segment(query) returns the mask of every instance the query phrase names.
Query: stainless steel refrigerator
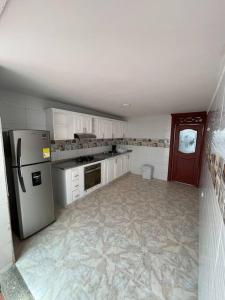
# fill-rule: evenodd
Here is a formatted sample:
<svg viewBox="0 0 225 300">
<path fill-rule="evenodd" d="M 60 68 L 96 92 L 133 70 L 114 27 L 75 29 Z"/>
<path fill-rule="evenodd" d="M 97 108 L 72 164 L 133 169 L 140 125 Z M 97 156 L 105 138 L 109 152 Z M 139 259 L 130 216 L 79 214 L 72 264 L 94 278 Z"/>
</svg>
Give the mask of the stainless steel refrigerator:
<svg viewBox="0 0 225 300">
<path fill-rule="evenodd" d="M 52 186 L 51 167 L 50 137 L 48 131 L 30 130 L 13 130 L 5 133 L 5 137 L 6 145 L 5 150 L 7 165 L 8 180 L 9 184 L 10 204 L 11 211 L 14 227 L 21 238 L 24 239 L 45 227 L 55 220 L 53 194 Z"/>
</svg>

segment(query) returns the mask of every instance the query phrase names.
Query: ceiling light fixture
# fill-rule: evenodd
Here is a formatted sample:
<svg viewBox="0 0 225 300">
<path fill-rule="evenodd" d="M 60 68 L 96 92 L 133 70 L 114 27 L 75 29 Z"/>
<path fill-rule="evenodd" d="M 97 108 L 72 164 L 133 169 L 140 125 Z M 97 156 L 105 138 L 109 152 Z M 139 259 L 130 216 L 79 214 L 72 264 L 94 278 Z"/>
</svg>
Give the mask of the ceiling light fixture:
<svg viewBox="0 0 225 300">
<path fill-rule="evenodd" d="M 123 103 L 122 106 L 125 107 L 130 107 L 132 105 L 128 103 Z"/>
</svg>

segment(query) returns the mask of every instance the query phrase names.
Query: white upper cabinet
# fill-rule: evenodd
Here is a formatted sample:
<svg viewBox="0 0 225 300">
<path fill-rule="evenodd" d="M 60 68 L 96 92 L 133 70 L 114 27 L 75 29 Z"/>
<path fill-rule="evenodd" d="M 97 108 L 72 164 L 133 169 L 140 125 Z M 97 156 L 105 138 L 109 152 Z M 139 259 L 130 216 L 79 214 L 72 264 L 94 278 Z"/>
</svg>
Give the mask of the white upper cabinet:
<svg viewBox="0 0 225 300">
<path fill-rule="evenodd" d="M 73 132 L 73 117 L 71 112 L 63 111 L 60 110 L 54 111 L 52 109 L 48 109 L 47 112 L 47 118 L 46 122 L 47 126 L 47 130 L 49 130 L 50 131 L 51 139 L 58 140 L 72 139 L 73 137 L 72 130 Z"/>
<path fill-rule="evenodd" d="M 93 126 L 93 132 L 99 140 L 100 139 L 112 138 L 112 120 L 98 117 L 94 117 Z"/>
<path fill-rule="evenodd" d="M 101 131 L 102 129 L 103 134 L 103 138 L 107 139 L 111 139 L 112 137 L 112 121 L 107 119 L 103 119 L 102 122 Z"/>
<path fill-rule="evenodd" d="M 49 130 L 51 134 L 51 139 L 58 140 L 73 139 L 75 133 L 91 133 L 95 134 L 98 139 L 124 138 L 125 134 L 126 122 L 110 119 L 95 116 L 79 113 L 58 109 L 53 108 L 49 108 L 47 111 L 47 130 Z"/>
<path fill-rule="evenodd" d="M 113 138 L 121 138 L 125 137 L 126 133 L 125 131 L 127 130 L 125 130 L 126 126 L 126 123 L 124 121 L 120 121 L 114 120 L 112 122 L 112 134 Z"/>
<path fill-rule="evenodd" d="M 78 114 L 74 113 L 73 115 L 73 119 L 74 133 L 92 133 L 92 117 L 87 115 L 87 116 L 82 114 Z"/>
</svg>

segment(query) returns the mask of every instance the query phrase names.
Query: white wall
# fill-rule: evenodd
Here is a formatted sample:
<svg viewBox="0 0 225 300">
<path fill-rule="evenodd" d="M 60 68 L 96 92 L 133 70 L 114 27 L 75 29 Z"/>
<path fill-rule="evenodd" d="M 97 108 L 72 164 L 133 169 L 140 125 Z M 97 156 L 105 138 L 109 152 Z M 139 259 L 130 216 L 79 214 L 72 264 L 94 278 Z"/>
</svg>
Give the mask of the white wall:
<svg viewBox="0 0 225 300">
<path fill-rule="evenodd" d="M 1 130 L 1 118 L 0 121 L 0 272 L 12 264 L 14 259 L 13 250 L 12 240 L 11 229 L 9 213 L 8 199 L 7 192 L 6 176 L 5 167 L 5 162 L 4 157 L 2 137 Z"/>
<path fill-rule="evenodd" d="M 207 161 L 205 155 L 204 160 L 201 182 L 201 188 L 202 196 L 200 202 L 200 230 L 199 235 L 200 239 L 199 244 L 199 300 L 225 300 L 225 226 L 222 215 L 224 212 L 224 205 L 222 213 L 218 203 L 218 199 L 212 182 L 212 178 L 209 170 Z M 211 130 L 207 133 L 206 144 L 206 148 L 209 144 L 212 152 L 220 155 L 225 160 L 225 137 L 224 139 L 225 123 L 225 74 L 223 74 L 220 81 L 219 81 L 216 93 L 209 111 L 208 122 L 208 128 Z M 219 134 L 219 141 L 212 138 L 215 137 L 215 133 Z M 220 180 L 221 184 L 223 184 L 223 180 Z"/>
<path fill-rule="evenodd" d="M 143 117 L 128 118 L 128 125 L 127 136 L 133 138 L 150 138 L 154 139 L 155 137 L 156 139 L 163 138 L 170 138 L 171 120 L 171 116 L 169 115 L 151 115 L 153 116 Z"/>
<path fill-rule="evenodd" d="M 0 90 L 0 115 L 2 119 L 2 124 L 3 130 L 12 129 L 39 129 L 43 130 L 46 129 L 46 120 L 45 109 L 51 107 L 70 110 L 75 111 L 86 113 L 94 114 L 107 117 L 111 117 L 113 116 L 91 110 L 75 106 L 67 105 L 63 103 L 56 101 L 47 100 L 36 97 L 21 94 L 4 90 Z"/>
<path fill-rule="evenodd" d="M 141 174 L 141 166 L 144 164 L 150 164 L 154 166 L 154 178 L 165 180 L 167 180 L 168 167 L 169 155 L 169 148 L 154 147 L 136 146 L 127 146 L 127 148 L 133 150 L 131 165 L 131 172 L 137 174 Z M 128 130 L 127 136 L 131 138 L 142 138 L 161 139 L 170 138 L 171 120 L 171 115 L 155 115 L 157 116 L 142 117 L 132 118 L 128 119 Z"/>
</svg>

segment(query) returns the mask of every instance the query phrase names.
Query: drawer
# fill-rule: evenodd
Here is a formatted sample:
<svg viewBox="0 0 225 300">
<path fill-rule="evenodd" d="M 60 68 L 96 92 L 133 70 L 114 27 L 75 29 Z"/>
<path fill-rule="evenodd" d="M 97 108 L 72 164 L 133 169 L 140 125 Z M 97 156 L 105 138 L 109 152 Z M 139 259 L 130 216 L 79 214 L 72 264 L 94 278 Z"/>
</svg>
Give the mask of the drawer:
<svg viewBox="0 0 225 300">
<path fill-rule="evenodd" d="M 73 191 L 72 192 L 72 201 L 73 201 L 77 200 L 80 196 L 80 191 L 81 190 L 77 189 Z"/>
<path fill-rule="evenodd" d="M 79 181 L 79 177 L 77 177 L 73 180 L 72 181 L 72 189 L 77 188 L 78 188 L 80 184 Z"/>
<path fill-rule="evenodd" d="M 79 170 L 73 170 L 72 173 L 72 180 L 80 179 L 79 178 Z"/>
</svg>

